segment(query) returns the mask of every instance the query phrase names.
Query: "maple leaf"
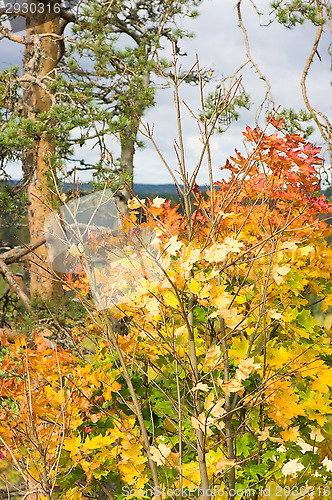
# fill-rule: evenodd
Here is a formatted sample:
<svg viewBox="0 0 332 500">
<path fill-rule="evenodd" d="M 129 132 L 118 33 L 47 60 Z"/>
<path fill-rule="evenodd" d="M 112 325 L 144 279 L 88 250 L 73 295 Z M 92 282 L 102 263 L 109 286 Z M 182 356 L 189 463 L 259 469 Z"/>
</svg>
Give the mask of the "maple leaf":
<svg viewBox="0 0 332 500">
<path fill-rule="evenodd" d="M 154 208 L 159 208 L 165 203 L 166 199 L 164 198 L 158 197 L 158 196 L 153 199 L 152 206 L 156 207 Z"/>
<path fill-rule="evenodd" d="M 183 243 L 177 240 L 177 236 L 175 235 L 169 239 L 167 243 L 166 250 L 170 255 L 176 256 L 176 252 L 182 247 Z"/>
<path fill-rule="evenodd" d="M 84 247 L 82 243 L 77 244 L 79 245 L 72 244 L 69 249 L 69 254 L 73 256 L 74 257 L 78 258 L 82 256 L 84 249 Z"/>
<path fill-rule="evenodd" d="M 304 467 L 297 459 L 293 459 L 288 462 L 282 467 L 282 474 L 285 476 L 291 476 L 296 475 L 297 472 L 301 471 Z"/>
<path fill-rule="evenodd" d="M 98 449 L 104 446 L 109 446 L 114 442 L 114 438 L 112 436 L 106 435 L 104 436 L 100 434 L 91 438 L 88 435 L 82 447 L 82 451 L 86 451 Z"/>
<path fill-rule="evenodd" d="M 207 418 L 204 412 L 202 412 L 198 417 L 192 416 L 191 419 L 192 425 L 194 429 L 199 430 L 200 430 L 208 435 L 212 435 L 212 430 L 211 432 L 210 426 L 215 424 L 215 419 L 211 416 Z"/>
<path fill-rule="evenodd" d="M 214 243 L 213 245 L 205 250 L 203 254 L 204 259 L 210 263 L 223 261 L 226 257 L 230 251 L 228 245 Z"/>
<path fill-rule="evenodd" d="M 190 390 L 193 391 L 200 390 L 204 392 L 208 392 L 210 389 L 207 384 L 201 383 L 201 382 L 199 383 L 193 388 Z"/>
<path fill-rule="evenodd" d="M 170 455 L 171 451 L 170 445 L 166 445 L 162 443 L 160 443 L 157 448 L 153 446 L 150 447 L 151 459 L 159 465 L 164 465 L 168 456 Z"/>
<path fill-rule="evenodd" d="M 324 460 L 322 462 L 322 466 L 323 464 L 326 468 L 328 472 L 332 472 L 332 460 L 328 459 L 329 458 L 325 456 Z"/>
<path fill-rule="evenodd" d="M 296 427 L 289 427 L 289 428 L 282 431 L 281 432 L 280 434 L 285 442 L 286 441 L 288 440 L 291 441 L 296 442 L 299 437 L 300 433 L 299 432 L 299 428 L 298 426 Z"/>
<path fill-rule="evenodd" d="M 221 457 L 215 464 L 215 472 L 216 474 L 223 473 L 227 468 L 235 465 L 235 459 L 228 459 L 224 457 Z"/>
<path fill-rule="evenodd" d="M 313 252 L 315 252 L 315 251 L 314 247 L 313 247 L 309 245 L 307 246 L 301 247 L 299 250 L 301 255 L 306 256 Z"/>
<path fill-rule="evenodd" d="M 310 439 L 311 439 L 317 443 L 319 443 L 323 441 L 325 439 L 321 432 L 321 430 L 317 428 L 312 428 L 311 431 L 310 435 Z"/>
<path fill-rule="evenodd" d="M 284 265 L 285 266 L 278 267 L 276 270 L 276 271 L 278 274 L 283 276 L 289 273 L 290 269 L 288 266 Z"/>
<path fill-rule="evenodd" d="M 244 380 L 249 377 L 250 374 L 255 370 L 261 367 L 260 363 L 259 365 L 254 363 L 254 358 L 251 357 L 244 360 L 240 360 L 238 369 L 236 371 L 235 376 L 238 381 L 240 381 Z"/>
<path fill-rule="evenodd" d="M 83 498 L 83 494 L 82 493 L 79 489 L 79 487 L 74 487 L 76 488 L 70 488 L 66 493 L 67 498 L 69 498 L 72 500 L 80 500 Z"/>
<path fill-rule="evenodd" d="M 166 291 L 163 296 L 164 303 L 174 308 L 177 308 L 179 304 L 178 300 L 175 294 L 170 290 L 166 290 Z"/>
<path fill-rule="evenodd" d="M 211 291 L 211 295 L 213 292 L 213 295 L 210 302 L 212 306 L 217 308 L 218 311 L 226 309 L 229 305 L 232 299 L 232 295 L 227 292 L 223 290 L 225 289 L 221 286 L 220 287 L 216 287 Z"/>
<path fill-rule="evenodd" d="M 78 436 L 74 436 L 68 437 L 64 440 L 63 447 L 66 450 L 70 452 L 71 460 L 75 460 L 77 454 L 78 454 L 81 444 L 81 437 L 79 434 Z"/>
<path fill-rule="evenodd" d="M 182 249 L 182 255 L 179 264 L 183 270 L 188 271 L 192 269 L 193 264 L 199 260 L 200 260 L 200 254 L 201 252 L 199 248 L 195 248 L 193 244 L 191 242 L 189 245 Z"/>
<path fill-rule="evenodd" d="M 298 249 L 298 243 L 290 240 L 288 241 L 284 241 L 281 246 L 282 249 L 286 249 L 290 250 L 295 251 Z"/>
<path fill-rule="evenodd" d="M 288 266 L 284 265 L 285 266 L 275 266 L 272 271 L 272 276 L 277 284 L 279 285 L 283 283 L 285 281 L 284 280 L 283 276 L 287 275 L 289 273 L 290 269 Z"/>
<path fill-rule="evenodd" d="M 204 409 L 208 411 L 209 410 L 214 406 L 214 394 L 211 392 L 207 397 L 205 400 L 204 405 Z"/>
<path fill-rule="evenodd" d="M 34 338 L 37 348 L 38 352 L 42 353 L 43 351 L 46 355 L 46 351 L 51 347 L 51 341 L 44 337 L 48 336 L 46 335 L 41 335 L 37 333 L 36 333 Z"/>
<path fill-rule="evenodd" d="M 270 438 L 269 433 L 269 428 L 265 428 L 267 429 L 261 429 L 263 430 L 259 431 L 258 440 L 260 442 L 265 441 Z"/>
<path fill-rule="evenodd" d="M 223 365 L 223 360 L 221 357 L 221 351 L 220 346 L 216 345 L 211 347 L 207 351 L 203 367 L 217 368 L 218 366 L 219 370 Z"/>
<path fill-rule="evenodd" d="M 217 312 L 214 312 L 209 315 L 209 318 L 214 318 L 212 317 L 220 316 L 224 319 L 226 326 L 232 329 L 237 329 L 241 328 L 241 324 L 243 325 L 244 322 L 243 319 L 238 313 L 236 308 L 228 309 L 224 308 L 220 308 Z"/>
<path fill-rule="evenodd" d="M 228 247 L 229 251 L 235 253 L 239 253 L 244 245 L 243 242 L 238 241 L 234 238 L 230 236 L 227 236 L 224 241 L 224 245 L 225 245 Z"/>
<path fill-rule="evenodd" d="M 146 200 L 140 200 L 136 198 L 131 198 L 133 199 L 128 200 L 127 205 L 130 210 L 132 210 L 140 208 L 142 203 Z M 141 201 L 141 203 L 139 202 Z"/>
<path fill-rule="evenodd" d="M 224 398 L 220 398 L 211 410 L 211 413 L 213 417 L 217 418 L 221 418 L 226 412 L 223 406 L 225 404 L 225 400 Z"/>
<path fill-rule="evenodd" d="M 279 312 L 275 310 L 277 309 L 270 309 L 269 313 L 270 317 L 274 319 L 279 320 L 283 318 L 283 315 Z"/>
<path fill-rule="evenodd" d="M 194 279 L 191 279 L 189 283 L 188 282 L 188 287 L 189 289 L 192 293 L 196 294 L 200 291 L 202 287 L 202 283 L 201 282 Z"/>
<path fill-rule="evenodd" d="M 221 387 L 225 394 L 227 394 L 229 396 L 231 392 L 238 392 L 244 389 L 240 381 L 235 378 L 234 378 L 229 381 L 225 382 L 220 379 L 218 379 L 218 383 L 222 386 Z"/>
<path fill-rule="evenodd" d="M 205 421 L 206 419 L 205 414 L 203 411 L 198 417 L 198 418 L 194 416 L 191 417 L 192 427 L 197 430 L 201 430 L 204 431 L 205 429 Z"/>
<path fill-rule="evenodd" d="M 314 449 L 313 445 L 311 445 L 307 443 L 302 439 L 301 438 L 297 440 L 296 443 L 301 449 L 302 454 L 303 453 L 307 453 L 305 452 L 309 451 L 311 452 L 315 450 Z"/>
</svg>

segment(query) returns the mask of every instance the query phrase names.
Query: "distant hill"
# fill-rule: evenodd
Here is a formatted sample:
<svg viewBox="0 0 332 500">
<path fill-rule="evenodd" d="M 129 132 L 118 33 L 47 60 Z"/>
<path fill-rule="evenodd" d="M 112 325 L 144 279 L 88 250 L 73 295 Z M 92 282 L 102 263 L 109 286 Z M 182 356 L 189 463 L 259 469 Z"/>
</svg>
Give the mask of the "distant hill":
<svg viewBox="0 0 332 500">
<path fill-rule="evenodd" d="M 147 197 L 151 198 L 156 196 L 171 197 L 177 197 L 177 192 L 176 188 L 174 184 L 146 184 L 134 183 L 133 191 L 137 196 L 142 197 Z M 90 183 L 83 183 L 85 182 L 79 184 L 81 192 L 88 193 L 92 188 Z M 66 192 L 72 190 L 72 183 L 66 183 L 63 190 Z M 18 180 L 9 181 L 9 184 L 15 184 L 21 181 Z M 200 186 L 201 191 L 204 192 L 206 191 L 206 186 Z"/>
<path fill-rule="evenodd" d="M 168 197 L 177 197 L 177 190 L 174 184 L 144 184 L 134 183 L 133 187 L 133 191 L 137 196 L 142 197 L 149 197 L 150 199 L 157 196 Z M 88 183 L 81 183 L 81 191 L 85 193 L 91 191 L 91 185 Z M 68 191 L 72 189 L 72 184 L 66 184 L 64 190 L 64 191 Z M 206 190 L 206 186 L 200 186 L 200 191 L 205 192 Z"/>
</svg>

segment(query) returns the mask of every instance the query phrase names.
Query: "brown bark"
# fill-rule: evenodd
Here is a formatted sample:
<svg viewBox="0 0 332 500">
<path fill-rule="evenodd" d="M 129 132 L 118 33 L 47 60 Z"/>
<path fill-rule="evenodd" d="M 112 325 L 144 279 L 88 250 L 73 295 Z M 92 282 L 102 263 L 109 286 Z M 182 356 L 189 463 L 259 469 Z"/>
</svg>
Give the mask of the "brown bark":
<svg viewBox="0 0 332 500">
<path fill-rule="evenodd" d="M 37 122 L 40 113 L 49 112 L 52 106 L 52 97 L 47 88 L 47 83 L 55 77 L 55 72 L 61 52 L 61 42 L 60 15 L 54 12 L 54 0 L 44 0 L 44 12 L 30 15 L 26 19 L 27 27 L 26 38 L 32 42 L 25 45 L 23 68 L 23 79 L 24 83 L 23 98 L 23 112 L 25 117 Z M 52 183 L 52 176 L 50 170 L 50 156 L 54 151 L 54 146 L 48 132 L 40 132 L 34 138 L 33 147 L 23 155 L 23 169 L 25 177 L 29 179 L 28 193 L 30 205 L 28 212 L 31 242 L 33 243 L 43 236 L 45 219 L 52 210 L 52 201 L 49 188 Z M 46 246 L 41 246 L 36 251 L 35 263 L 31 264 L 30 295 L 39 295 L 45 298 L 56 298 L 61 290 L 61 285 L 51 277 Z M 29 0 L 28 4 L 32 4 L 35 0 Z"/>
</svg>

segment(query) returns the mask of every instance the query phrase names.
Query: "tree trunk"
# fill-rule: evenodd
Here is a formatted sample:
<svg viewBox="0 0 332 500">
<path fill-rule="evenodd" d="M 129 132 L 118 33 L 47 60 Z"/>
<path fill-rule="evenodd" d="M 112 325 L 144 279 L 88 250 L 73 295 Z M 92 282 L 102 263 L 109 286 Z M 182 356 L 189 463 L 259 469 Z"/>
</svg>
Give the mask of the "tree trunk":
<svg viewBox="0 0 332 500">
<path fill-rule="evenodd" d="M 133 127 L 126 135 L 125 137 L 121 138 L 121 153 L 120 164 L 121 168 L 120 179 L 120 184 L 125 180 L 132 190 L 133 184 L 134 158 L 135 150 L 135 145 L 137 133 L 137 130 Z M 120 213 L 124 215 L 128 215 L 128 207 L 127 203 L 131 196 L 130 190 L 124 185 L 116 191 L 116 204 L 118 209 Z"/>
<path fill-rule="evenodd" d="M 120 168 L 121 166 L 120 183 L 125 179 L 132 190 L 133 186 L 134 164 L 135 145 L 137 140 L 138 129 L 140 120 L 144 113 L 146 106 L 144 99 L 136 101 L 135 111 L 132 115 L 132 124 L 128 128 L 126 132 L 120 135 L 121 149 Z M 116 204 L 119 212 L 125 215 L 128 215 L 128 201 L 131 197 L 131 194 L 127 187 L 125 186 L 118 190 L 116 196 L 117 200 Z M 146 71 L 142 82 L 144 89 L 148 89 L 150 84 L 150 75 L 149 71 Z"/>
<path fill-rule="evenodd" d="M 32 120 L 37 124 L 41 113 L 46 113 L 52 108 L 52 98 L 47 88 L 48 82 L 54 78 L 61 51 L 60 21 L 59 14 L 54 12 L 54 0 L 39 1 L 38 6 L 44 5 L 44 9 L 38 8 L 41 12 L 29 15 L 26 20 L 26 36 L 31 38 L 31 43 L 26 45 L 24 54 L 23 75 L 24 88 L 23 93 L 23 109 L 24 117 Z M 44 235 L 44 226 L 45 220 L 52 210 L 52 196 L 49 189 L 54 183 L 50 167 L 50 157 L 54 152 L 54 145 L 49 135 L 42 130 L 36 132 L 32 148 L 23 155 L 23 172 L 28 181 L 28 195 L 30 204 L 28 210 L 30 237 L 32 243 Z M 34 257 L 35 263 L 31 264 L 30 292 L 31 296 L 38 295 L 44 298 L 56 298 L 62 289 L 60 283 L 51 276 L 46 245 L 38 248 Z M 35 0 L 29 0 L 28 3 L 31 8 L 36 4 Z"/>
</svg>

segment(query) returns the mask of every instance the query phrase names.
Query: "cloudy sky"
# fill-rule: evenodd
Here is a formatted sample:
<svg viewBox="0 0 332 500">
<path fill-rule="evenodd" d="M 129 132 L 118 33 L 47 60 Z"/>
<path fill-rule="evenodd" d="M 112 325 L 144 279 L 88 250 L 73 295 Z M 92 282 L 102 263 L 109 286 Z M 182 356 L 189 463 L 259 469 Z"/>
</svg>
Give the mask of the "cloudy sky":
<svg viewBox="0 0 332 500">
<path fill-rule="evenodd" d="M 259 26 L 268 24 L 270 0 L 256 0 L 256 6 L 264 15 L 258 16 L 250 0 L 243 0 L 243 20 L 248 32 L 252 56 L 262 72 L 271 82 L 273 97 L 277 107 L 292 107 L 296 110 L 304 107 L 300 87 L 301 75 L 314 40 L 317 29 L 308 23 L 291 31 L 275 23 L 269 26 Z M 183 41 L 181 47 L 188 55 L 180 61 L 184 68 L 188 68 L 194 63 L 198 54 L 201 67 L 213 70 L 214 85 L 223 78 L 234 74 L 242 64 L 246 62 L 246 55 L 243 34 L 238 25 L 235 0 L 203 0 L 198 19 L 183 22 L 183 27 L 196 33 L 195 39 Z M 222 174 L 219 169 L 233 152 L 235 148 L 243 150 L 242 133 L 246 125 L 255 126 L 255 114 L 266 93 L 266 86 L 251 66 L 247 65 L 240 73 L 244 87 L 250 95 L 251 107 L 250 111 L 242 111 L 239 120 L 230 126 L 226 134 L 213 136 L 211 142 L 215 178 L 219 179 Z M 174 139 L 176 139 L 176 119 L 174 111 L 172 90 L 159 90 L 157 97 L 157 105 L 147 113 L 143 121 L 154 126 L 154 138 L 172 169 L 177 170 L 176 158 L 173 152 Z M 321 61 L 316 56 L 308 78 L 308 92 L 312 105 L 331 118 L 332 93 L 331 88 L 331 59 L 327 50 L 332 38 L 326 26 L 319 53 Z M 172 182 L 170 176 L 158 157 L 152 145 L 147 143 L 145 149 L 137 152 L 135 156 L 135 183 L 159 184 Z M 183 116 L 184 142 L 186 150 L 186 161 L 189 170 L 194 167 L 199 157 L 201 145 L 196 124 L 184 107 Z M 3 49 L 0 54 L 0 62 L 2 67 L 10 65 L 21 60 L 20 48 L 2 39 Z M 199 106 L 199 92 L 195 87 L 186 86 L 182 88 L 181 98 L 196 112 Z M 89 144 L 79 150 L 88 160 L 93 162 L 94 154 Z M 199 184 L 205 184 L 208 180 L 207 168 L 203 166 L 198 177 Z M 118 152 L 116 143 L 110 142 L 110 147 L 116 157 Z M 19 168 L 11 166 L 11 173 L 17 178 L 19 174 Z M 319 141 L 319 135 L 314 135 L 313 140 Z M 88 179 L 81 174 L 81 181 Z M 260 124 L 264 125 L 262 116 Z"/>
</svg>

